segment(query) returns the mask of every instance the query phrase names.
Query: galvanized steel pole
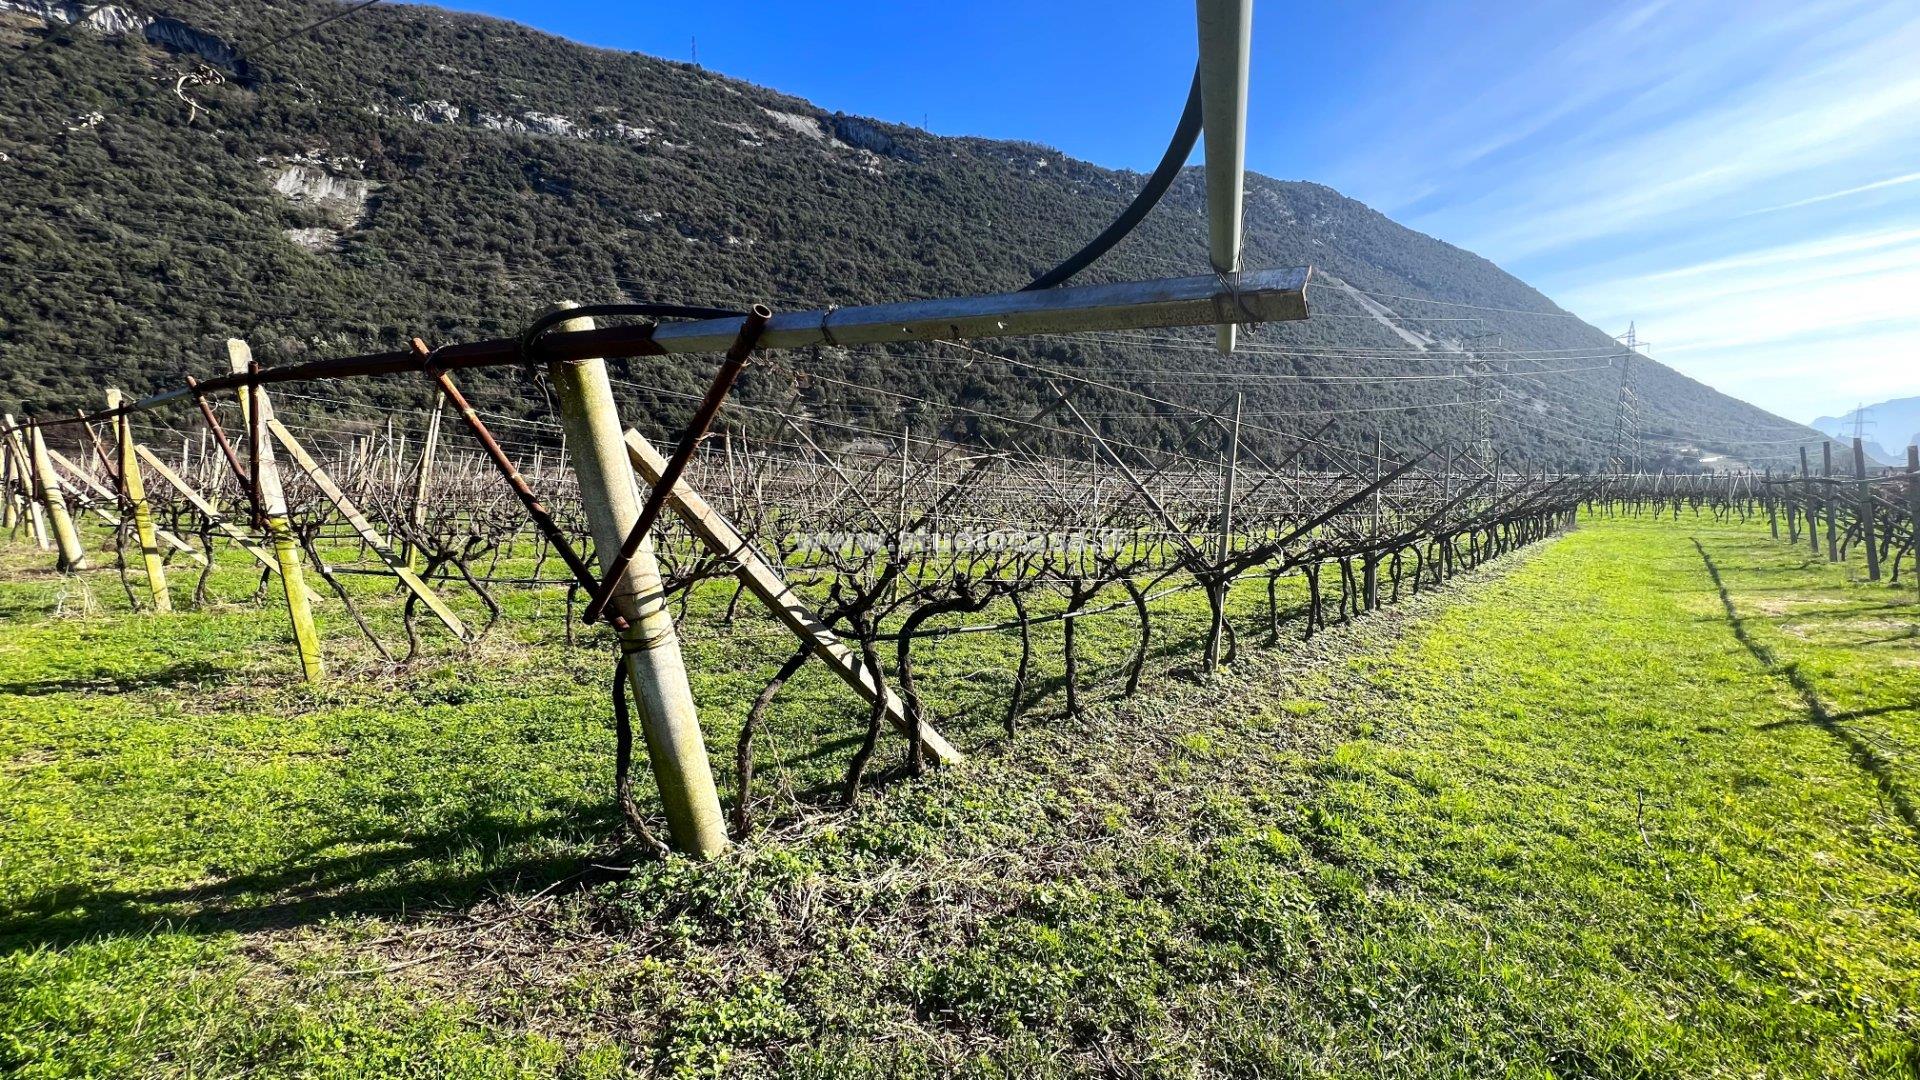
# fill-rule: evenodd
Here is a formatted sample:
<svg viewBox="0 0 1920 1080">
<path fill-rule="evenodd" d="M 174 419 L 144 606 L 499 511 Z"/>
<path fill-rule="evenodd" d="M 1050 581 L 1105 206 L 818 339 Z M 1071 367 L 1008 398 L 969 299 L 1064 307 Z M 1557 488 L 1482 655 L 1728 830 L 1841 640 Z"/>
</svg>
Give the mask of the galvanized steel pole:
<svg viewBox="0 0 1920 1080">
<path fill-rule="evenodd" d="M 1251 31 L 1252 0 L 1196 0 L 1199 47 L 1199 74 L 1205 142 L 1205 168 L 1211 265 L 1220 274 L 1238 272 L 1242 234 L 1245 151 Z M 1221 353 L 1232 353 L 1235 343 L 1235 323 L 1223 322 L 1218 328 L 1218 346 Z"/>
</svg>

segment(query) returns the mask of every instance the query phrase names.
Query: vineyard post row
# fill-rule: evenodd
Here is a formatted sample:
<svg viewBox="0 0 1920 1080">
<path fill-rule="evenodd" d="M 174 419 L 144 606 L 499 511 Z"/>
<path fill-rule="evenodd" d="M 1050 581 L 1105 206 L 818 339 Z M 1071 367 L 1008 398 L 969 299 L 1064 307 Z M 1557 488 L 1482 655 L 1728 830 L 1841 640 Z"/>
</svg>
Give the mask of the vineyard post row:
<svg viewBox="0 0 1920 1080">
<path fill-rule="evenodd" d="M 646 548 L 649 516 L 661 508 L 699 438 L 692 429 L 643 509 L 625 456 L 602 357 L 736 350 L 721 373 L 735 372 L 754 346 L 777 348 L 1230 324 L 1307 318 L 1305 267 L 790 313 L 769 319 L 771 313 L 599 330 L 583 319 L 539 339 L 553 381 L 572 390 L 561 394 L 563 422 L 583 435 L 570 441 L 601 563 L 605 589 L 576 554 L 566 560 L 598 608 L 619 597 L 613 617 L 641 716 L 649 758 L 667 808 L 674 847 L 706 857 L 726 847 L 721 811 L 678 645 Z M 307 589 L 270 443 L 272 413 L 266 383 L 425 371 L 458 406 L 449 370 L 532 362 L 534 339 L 546 328 L 537 322 L 523 338 L 298 365 L 267 372 L 254 362 L 244 342 L 230 343 L 231 375 L 172 391 L 77 419 L 99 448 L 90 420 L 116 419 L 191 396 L 211 424 L 206 392 L 239 390 L 250 450 L 244 485 L 257 527 L 269 537 L 306 679 L 318 682 L 323 672 Z M 59 419 L 28 424 L 30 500 L 44 506 L 60 549 L 60 569 L 78 572 L 87 564 L 41 429 Z M 535 520 L 551 524 L 509 460 L 491 446 L 496 463 Z M 483 444 L 494 441 L 469 407 L 462 414 Z M 556 528 L 543 528 L 557 549 L 572 550 Z M 922 724 L 909 717 L 918 762 Z M 728 387 L 717 380 L 711 402 L 716 409 Z M 128 499 L 125 483 L 117 483 L 117 497 Z M 209 521 L 220 515 L 206 502 Z M 182 495 L 199 502 L 180 481 Z M 9 439 L 19 430 L 8 418 Z M 232 449 L 214 424 L 224 450 Z"/>
<path fill-rule="evenodd" d="M 1859 453 L 1851 483 L 1828 476 L 1781 481 L 1752 474 L 1571 477 L 1515 476 L 1495 467 L 1479 477 L 1456 473 L 1451 450 L 1442 471 L 1423 479 L 1441 498 L 1416 509 L 1395 507 L 1397 536 L 1387 536 L 1389 489 L 1432 454 L 1417 455 L 1387 472 L 1384 447 L 1376 443 L 1373 463 L 1347 461 L 1344 474 L 1358 489 L 1318 496 L 1325 509 L 1301 514 L 1250 558 L 1237 548 L 1271 525 L 1236 497 L 1241 472 L 1238 397 L 1229 416 L 1209 416 L 1224 433 L 1215 520 L 1201 523 L 1166 506 L 1167 490 L 1152 487 L 1160 470 L 1142 479 L 1060 391 L 1060 403 L 1151 512 L 1144 520 L 1175 540 L 1174 563 L 1192 572 L 1214 611 L 1205 657 L 1209 667 L 1220 662 L 1226 586 L 1240 573 L 1269 560 L 1297 567 L 1311 579 L 1318 612 L 1318 565 L 1274 553 L 1348 513 L 1362 526 L 1344 547 L 1323 548 L 1321 559 L 1342 565 L 1342 614 L 1348 605 L 1343 551 L 1360 559 L 1362 570 L 1352 588 L 1354 611 L 1380 606 L 1378 567 L 1391 555 L 1395 600 L 1400 592 L 1400 553 L 1410 540 L 1417 558 L 1420 538 L 1455 535 L 1472 527 L 1448 517 L 1490 482 L 1496 493 L 1481 520 L 1523 521 L 1529 512 L 1559 516 L 1580 497 L 1638 509 L 1710 505 L 1720 517 L 1765 510 L 1776 537 L 1783 506 L 1793 541 L 1804 509 L 1815 548 L 1820 521 L 1834 538 L 1833 555 L 1864 543 L 1875 578 L 1882 552 L 1889 554 L 1896 573 L 1920 523 L 1920 462 L 1910 456 L 1904 476 L 1869 477 Z M 223 533 L 279 578 L 306 674 L 318 678 L 319 658 L 304 575 L 272 446 L 277 441 L 334 512 L 393 575 L 462 642 L 475 636 L 275 412 L 264 385 L 257 381 L 242 386 L 235 398 L 248 432 L 244 461 L 208 407 L 200 412 L 251 515 L 251 533 L 225 519 L 212 498 L 177 473 L 133 438 L 129 412 L 115 412 L 113 455 L 88 427 L 97 461 L 87 469 L 49 445 L 37 425 L 25 430 L 30 451 L 19 449 L 20 432 L 8 432 L 0 472 L 8 482 L 4 501 L 7 524 L 28 530 L 44 546 L 55 497 L 66 514 L 92 512 L 117 529 L 131 528 L 137 539 L 155 611 L 166 601 L 162 541 L 193 558 L 197 553 L 177 535 L 155 524 L 146 498 L 142 462 L 193 506 L 205 524 Z M 621 548 L 622 524 L 640 518 L 638 473 L 651 491 L 659 489 L 673 464 L 636 431 L 621 431 L 604 364 L 588 360 L 556 364 L 554 385 L 603 574 Z M 958 754 L 855 653 L 808 610 L 772 563 L 684 480 L 676 478 L 664 500 L 708 550 L 731 561 L 732 571 L 813 652 L 937 761 L 957 760 Z M 646 717 L 686 718 L 683 726 L 650 725 L 644 729 L 666 803 L 678 846 L 690 836 L 708 852 L 727 841 L 704 745 L 671 742 L 699 735 L 690 697 L 655 703 Z M 635 676 L 634 656 L 677 664 L 677 641 L 648 539 L 643 536 L 615 611 L 626 621 L 622 652 L 638 698 L 652 683 Z M 417 518 L 432 481 L 426 472 L 438 439 L 422 443 L 408 503 L 390 508 L 389 521 Z M 1283 463 L 1254 476 L 1243 492 L 1250 497 L 1272 482 L 1290 483 Z M 62 569 L 87 566 L 75 532 L 73 546 L 58 549 Z M 229 362 L 236 371 L 258 371 L 242 342 L 232 343 Z M 390 483 L 403 481 L 390 425 L 383 457 L 391 463 Z M 1907 484 L 1904 508 L 1881 492 L 1894 479 Z M 896 538 L 907 530 L 905 480 L 901 480 Z M 1212 558 L 1202 555 L 1188 536 L 1195 533 L 1214 539 Z M 478 416 L 457 392 L 450 398 L 463 417 L 478 425 Z M 366 470 L 349 457 L 334 464 L 334 471 Z M 1249 531 L 1236 534 L 1236 511 L 1246 513 Z M 1298 497 L 1301 477 L 1296 454 L 1291 482 Z M 693 781 L 669 796 L 669 784 L 683 777 Z M 1854 486 L 1856 498 L 1842 497 L 1842 486 Z M 1416 592 L 1426 571 L 1415 570 Z M 1434 562 L 1452 558 L 1434 549 Z M 63 496 L 72 482 L 72 506 Z M 109 392 L 110 411 L 120 395 Z"/>
<path fill-rule="evenodd" d="M 1824 544 L 1827 562 L 1844 562 L 1856 547 L 1862 553 L 1867 581 L 1880 582 L 1888 568 L 1897 583 L 1903 560 L 1916 559 L 1915 582 L 1920 584 L 1920 448 L 1908 446 L 1905 467 L 1889 467 L 1876 474 L 1867 465 L 1863 439 L 1852 439 L 1853 465 L 1851 477 L 1835 476 L 1831 441 L 1823 441 L 1821 470 L 1815 474 L 1806 446 L 1798 447 L 1799 473 L 1775 477 L 1770 467 L 1763 473 L 1624 475 L 1609 479 L 1608 486 L 1615 496 L 1637 509 L 1651 506 L 1656 514 L 1670 510 L 1676 518 L 1683 506 L 1710 507 L 1718 517 L 1765 512 L 1772 537 L 1779 539 L 1784 518 L 1787 542 L 1798 545 L 1804 535 L 1810 556 L 1819 557 Z"/>
<path fill-rule="evenodd" d="M 297 528 L 274 448 L 277 443 L 326 504 L 401 585 L 462 643 L 478 638 L 412 562 L 432 478 L 439 408 L 450 403 L 583 592 L 614 626 L 675 847 L 707 856 L 729 842 L 649 526 L 666 509 L 801 642 L 792 663 L 817 655 L 883 718 L 907 736 L 913 761 L 956 762 L 961 755 L 930 725 L 912 689 L 909 648 L 919 624 L 936 613 L 978 611 L 997 595 L 1009 595 L 1020 612 L 1023 654 L 1009 728 L 1032 649 L 1019 586 L 976 594 L 965 579 L 913 612 L 897 635 L 901 694 L 889 686 L 876 652 L 875 592 L 820 618 L 783 579 L 781 559 L 768 559 L 682 476 L 741 364 L 762 335 L 797 344 L 842 333 L 874 340 L 937 334 L 1030 332 L 1049 316 L 1082 326 L 1121 294 L 1141 321 L 1304 316 L 1288 305 L 1306 276 L 1270 280 L 1266 305 L 1204 279 L 1091 289 L 1060 290 L 1037 310 L 1031 301 L 976 297 L 967 316 L 909 304 L 770 320 L 767 312 L 727 322 L 734 336 L 728 360 L 671 458 L 620 422 L 600 347 L 657 356 L 663 339 L 712 345 L 718 332 L 682 322 L 636 336 L 629 327 L 598 328 L 587 315 L 556 323 L 547 363 L 583 516 L 600 568 L 598 576 L 451 379 L 450 371 L 527 357 L 527 341 L 507 353 L 494 343 L 359 358 L 264 370 L 241 340 L 229 342 L 229 376 L 129 404 L 111 390 L 104 413 L 6 426 L 0 452 L 6 524 L 26 531 L 68 572 L 89 568 L 73 516 L 91 512 L 113 527 L 124 581 L 127 529 L 137 540 L 153 610 L 170 608 L 161 543 L 208 567 L 211 558 L 153 520 L 143 473 L 149 470 L 191 506 L 206 537 L 218 531 L 278 578 L 305 679 L 318 682 L 324 671 L 301 551 L 346 602 L 332 570 Z M 1166 565 L 1189 574 L 1212 608 L 1204 662 L 1210 671 L 1235 651 L 1225 609 L 1228 587 L 1247 571 L 1267 566 L 1270 616 L 1277 640 L 1274 580 L 1295 569 L 1310 583 L 1309 631 L 1322 624 L 1319 570 L 1339 567 L 1342 617 L 1381 606 L 1380 568 L 1387 564 L 1399 599 L 1403 553 L 1414 557 L 1414 590 L 1453 571 L 1463 537 L 1469 566 L 1570 523 L 1579 501 L 1678 514 L 1683 503 L 1744 519 L 1763 508 L 1777 537 L 1782 504 L 1793 541 L 1804 509 L 1814 551 L 1823 519 L 1830 559 L 1863 544 L 1872 581 L 1886 559 L 1898 571 L 1920 528 L 1920 464 L 1910 454 L 1906 473 L 1870 477 L 1858 439 L 1849 499 L 1825 443 L 1822 474 L 1783 480 L 1746 473 L 1715 476 L 1535 476 L 1482 465 L 1482 475 L 1454 471 L 1471 457 L 1448 450 L 1438 474 L 1422 468 L 1436 450 L 1391 459 L 1376 432 L 1371 459 L 1321 444 L 1340 469 L 1317 488 L 1303 482 L 1299 459 L 1316 434 L 1275 467 L 1241 442 L 1243 398 L 1234 396 L 1229 416 L 1197 410 L 1196 424 L 1220 429 L 1217 489 L 1192 468 L 1169 489 L 1164 474 L 1186 456 L 1180 451 L 1143 477 L 1121 451 L 1143 452 L 1103 436 L 1058 384 L 1047 383 L 1061 409 L 1148 512 L 1135 516 L 1135 534 L 1151 529 Z M 350 458 L 325 466 L 275 414 L 268 384 L 404 371 L 426 375 L 442 391 L 417 461 L 410 497 L 383 516 L 404 538 L 397 548 L 332 474 L 365 471 Z M 200 469 L 173 469 L 132 435 L 134 413 L 190 398 L 205 426 Z M 1116 556 L 1060 572 L 1071 714 L 1075 620 L 1106 583 L 1124 582 L 1141 619 L 1141 657 L 1149 631 L 1143 590 Z M 910 436 L 903 432 L 893 536 L 896 548 L 1008 454 L 988 455 L 911 523 L 907 514 Z M 73 423 L 92 446 L 94 461 L 84 468 L 48 443 L 46 429 Z M 243 424 L 245 459 L 214 415 L 213 395 L 231 390 Z M 226 516 L 208 480 L 236 490 L 244 525 Z M 1075 514 L 1084 510 L 1043 468 L 1036 474 Z M 392 485 L 402 482 L 390 424 L 386 452 Z M 1120 509 L 1101 510 L 1096 482 L 1089 520 L 1115 521 Z M 1253 501 L 1263 488 L 1285 489 L 1281 508 Z M 218 446 L 223 464 L 208 475 L 204 435 Z M 112 454 L 92 425 L 100 418 L 114 421 Z M 858 655 L 829 626 L 842 619 L 858 639 Z M 872 732 L 849 777 L 849 799 L 872 746 Z M 890 597 L 901 589 L 897 560 L 883 576 Z M 1242 486 L 1243 456 L 1265 469 Z M 1886 494 L 1897 480 L 1906 483 L 1904 508 Z M 1013 437 L 1013 453 L 1041 460 Z M 1076 306 L 1065 293 L 1100 294 Z M 786 416 L 813 452 L 825 453 Z M 621 801 L 630 805 L 621 763 Z M 1010 561 L 1017 578 L 1032 568 Z"/>
</svg>

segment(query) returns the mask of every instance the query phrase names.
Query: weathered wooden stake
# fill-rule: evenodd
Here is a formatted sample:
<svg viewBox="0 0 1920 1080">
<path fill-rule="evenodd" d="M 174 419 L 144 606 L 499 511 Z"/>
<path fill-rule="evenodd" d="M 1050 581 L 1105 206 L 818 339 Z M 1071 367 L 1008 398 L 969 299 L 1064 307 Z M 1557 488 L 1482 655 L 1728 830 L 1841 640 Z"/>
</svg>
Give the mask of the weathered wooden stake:
<svg viewBox="0 0 1920 1080">
<path fill-rule="evenodd" d="M 1779 537 L 1779 524 L 1775 489 L 1772 484 L 1771 467 L 1767 466 L 1765 471 L 1763 491 L 1765 495 L 1765 508 L 1768 514 L 1771 536 L 1776 541 Z M 1752 480 L 1749 474 L 1749 482 Z"/>
<path fill-rule="evenodd" d="M 87 569 L 88 564 L 73 521 L 65 501 L 62 484 L 51 463 L 42 431 L 38 424 L 31 424 L 27 435 L 36 484 L 50 520 L 58 549 L 57 568 L 65 573 Z"/>
<path fill-rule="evenodd" d="M 165 571 L 134 445 L 129 416 L 122 415 L 115 418 L 116 442 L 120 491 L 130 508 L 145 567 L 151 601 L 156 614 L 172 611 Z M 105 394 L 109 410 L 118 409 L 122 402 L 121 391 L 109 388 Z"/>
<path fill-rule="evenodd" d="M 1235 393 L 1232 418 L 1228 431 L 1219 526 L 1216 544 L 1216 564 L 1223 567 L 1232 554 L 1233 505 L 1236 496 L 1237 468 L 1244 394 Z M 1204 656 L 1204 665 L 1209 672 L 1215 670 L 1220 660 L 1225 627 L 1226 583 L 1222 581 L 1209 585 L 1211 620 Z"/>
<path fill-rule="evenodd" d="M 1876 526 L 1876 516 L 1872 489 L 1867 480 L 1867 471 L 1862 437 L 1855 436 L 1853 440 L 1853 451 L 1858 500 L 1857 514 L 1862 534 L 1867 562 L 1869 581 L 1879 581 L 1881 576 Z"/>
<path fill-rule="evenodd" d="M 444 396 L 436 396 L 420 456 L 409 522 L 413 531 L 417 532 L 425 527 L 435 454 L 445 400 Z M 401 561 L 410 568 L 414 565 L 414 548 L 411 536 L 404 538 L 400 550 Z"/>
<path fill-rule="evenodd" d="M 1839 562 L 1837 531 L 1837 503 L 1833 481 L 1833 464 L 1832 443 L 1827 441 L 1822 443 L 1823 457 L 1823 505 L 1826 522 L 1826 534 L 1828 549 L 1828 558 L 1830 562 Z"/>
<path fill-rule="evenodd" d="M 1914 557 L 1916 582 L 1920 584 L 1920 446 L 1911 445 L 1907 446 L 1907 492 L 1912 533 L 1912 552 Z"/>
<path fill-rule="evenodd" d="M 904 562 L 906 558 L 904 548 L 907 525 L 907 489 L 910 465 L 911 431 L 910 425 L 903 425 L 900 465 L 897 487 L 896 509 L 895 548 L 896 557 Z"/>
<path fill-rule="evenodd" d="M 1376 425 L 1373 453 L 1372 479 L 1375 486 L 1371 501 L 1371 532 L 1376 541 L 1383 531 L 1383 495 L 1379 485 L 1382 468 L 1383 442 L 1380 427 Z M 1378 577 L 1378 553 L 1370 550 L 1363 558 L 1364 588 L 1364 606 L 1367 611 L 1376 610 L 1379 606 Z"/>
<path fill-rule="evenodd" d="M 283 586 L 291 626 L 306 682 L 318 683 L 324 672 L 317 631 L 313 621 L 299 548 L 293 536 L 289 509 L 278 473 L 269 434 L 272 407 L 263 388 L 255 384 L 246 396 L 251 399 L 247 406 L 251 460 L 261 508 Z M 228 339 L 229 360 L 234 372 L 247 371 L 255 366 L 247 343 L 239 339 Z"/>
<path fill-rule="evenodd" d="M 1813 485 L 1807 448 L 1801 445 L 1799 452 L 1807 530 L 1809 537 L 1810 552 L 1817 556 L 1819 549 L 1817 505 L 1814 500 Z"/>
<path fill-rule="evenodd" d="M 10 440 L 0 440 L 0 497 L 0 528 L 13 529 L 16 523 L 16 498 L 14 488 L 16 475 L 15 460 Z"/>
<path fill-rule="evenodd" d="M 653 771 L 676 849 L 705 858 L 719 854 L 729 842 L 676 631 L 666 604 L 650 537 L 642 539 L 608 605 L 628 623 L 619 636 Z M 625 539 L 640 517 L 641 503 L 603 359 L 551 362 L 549 370 L 583 503 L 603 573 L 614 563 Z M 562 331 L 591 330 L 592 319 L 580 318 L 561 324 Z"/>
</svg>

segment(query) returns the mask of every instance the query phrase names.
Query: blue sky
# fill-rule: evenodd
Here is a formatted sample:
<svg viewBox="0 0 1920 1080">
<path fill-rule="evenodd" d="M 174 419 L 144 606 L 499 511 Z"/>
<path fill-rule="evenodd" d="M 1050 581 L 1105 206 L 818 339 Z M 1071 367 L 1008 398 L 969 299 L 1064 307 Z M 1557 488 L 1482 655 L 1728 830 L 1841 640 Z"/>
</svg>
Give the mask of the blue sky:
<svg viewBox="0 0 1920 1080">
<path fill-rule="evenodd" d="M 1596 325 L 1618 333 L 1633 319 L 1657 359 L 1796 420 L 1920 391 L 1920 4 L 1910 0 L 1645 0 L 1627 3 L 1357 3 L 1257 2 L 1248 167 L 1273 176 L 1325 182 L 1411 226 L 1489 257 Z M 447 6 L 499 15 L 593 44 L 699 61 L 707 67 L 853 113 L 930 126 L 934 132 L 1035 140 L 1102 164 L 1146 170 L 1159 156 L 1184 96 L 1195 53 L 1192 4 L 1132 0 L 962 3 L 632 4 L 601 0 L 457 0 Z"/>
</svg>

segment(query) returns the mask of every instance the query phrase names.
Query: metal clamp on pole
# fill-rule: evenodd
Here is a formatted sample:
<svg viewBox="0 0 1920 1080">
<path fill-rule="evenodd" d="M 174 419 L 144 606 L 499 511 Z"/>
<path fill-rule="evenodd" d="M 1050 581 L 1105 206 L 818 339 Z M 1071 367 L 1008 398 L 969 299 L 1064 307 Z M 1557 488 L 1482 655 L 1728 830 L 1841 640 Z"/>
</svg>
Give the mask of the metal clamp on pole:
<svg viewBox="0 0 1920 1080">
<path fill-rule="evenodd" d="M 735 339 L 659 482 L 654 485 L 632 530 L 627 535 L 583 615 L 583 622 L 591 624 L 604 612 L 625 575 L 626 569 L 663 509 L 670 495 L 754 349 L 773 314 L 767 306 L 756 304 L 745 318 Z"/>
</svg>

